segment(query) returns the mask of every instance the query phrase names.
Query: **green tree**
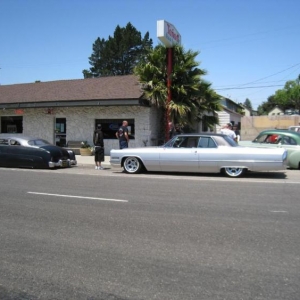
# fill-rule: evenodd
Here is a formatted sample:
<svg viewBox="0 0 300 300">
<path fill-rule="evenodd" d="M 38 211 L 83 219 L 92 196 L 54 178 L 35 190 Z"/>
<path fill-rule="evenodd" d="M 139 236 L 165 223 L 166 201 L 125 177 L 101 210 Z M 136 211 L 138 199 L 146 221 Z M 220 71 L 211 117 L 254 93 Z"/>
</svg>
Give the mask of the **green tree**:
<svg viewBox="0 0 300 300">
<path fill-rule="evenodd" d="M 171 79 L 171 92 L 172 98 L 169 105 L 171 119 L 174 123 L 178 123 L 182 125 L 192 125 L 197 121 L 201 121 L 209 123 L 205 125 L 211 126 L 218 123 L 218 119 L 214 116 L 214 111 L 221 111 L 220 96 L 211 88 L 211 84 L 202 79 L 202 76 L 206 75 L 206 71 L 198 68 L 199 63 L 194 60 L 199 53 L 191 50 L 185 51 L 182 46 L 175 46 L 173 49 L 173 69 Z M 166 61 L 167 53 L 167 48 L 161 44 L 147 54 L 144 61 L 140 62 L 134 70 L 142 85 L 146 98 L 150 100 L 151 104 L 167 110 L 167 65 Z M 207 119 L 203 117 L 210 112 L 213 117 Z"/>
<path fill-rule="evenodd" d="M 250 100 L 247 98 L 246 98 L 243 105 L 246 107 L 251 111 L 253 110 L 252 104 Z"/>
<path fill-rule="evenodd" d="M 283 89 L 278 90 L 275 92 L 275 96 L 274 96 L 276 100 L 285 109 L 289 108 L 296 109 L 300 112 L 300 74 L 296 80 L 287 81 Z"/>
<path fill-rule="evenodd" d="M 269 96 L 267 101 L 258 106 L 258 114 L 261 115 L 267 115 L 269 111 L 273 109 L 276 106 L 280 107 L 283 111 L 287 109 L 298 109 L 299 111 L 300 105 L 300 74 L 297 79 L 293 81 L 287 81 L 283 89 L 277 90 L 274 95 Z"/>
<path fill-rule="evenodd" d="M 109 36 L 107 40 L 98 37 L 93 45 L 93 53 L 89 58 L 89 62 L 92 67 L 88 70 L 83 70 L 84 78 L 106 76 L 126 75 L 133 74 L 133 69 L 141 59 L 142 61 L 146 54 L 152 47 L 153 42 L 149 37 L 149 31 L 142 37 L 140 32 L 129 22 L 125 27 L 116 26 L 113 37 Z"/>
<path fill-rule="evenodd" d="M 274 107 L 278 106 L 280 107 L 277 100 L 276 100 L 274 95 L 272 95 L 268 97 L 267 101 L 264 102 L 260 105 L 258 107 L 257 112 L 258 110 L 258 115 L 267 115 Z"/>
</svg>

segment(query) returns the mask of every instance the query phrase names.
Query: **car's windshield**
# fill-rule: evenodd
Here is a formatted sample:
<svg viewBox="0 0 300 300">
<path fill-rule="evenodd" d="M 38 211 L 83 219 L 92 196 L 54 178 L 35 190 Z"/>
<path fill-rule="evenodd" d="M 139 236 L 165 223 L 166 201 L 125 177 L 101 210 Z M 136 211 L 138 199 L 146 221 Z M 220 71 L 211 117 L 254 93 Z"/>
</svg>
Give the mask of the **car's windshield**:
<svg viewBox="0 0 300 300">
<path fill-rule="evenodd" d="M 49 145 L 51 144 L 47 141 L 43 139 L 32 139 L 34 140 L 29 140 L 28 143 L 29 145 L 34 146 L 40 146 Z"/>
</svg>

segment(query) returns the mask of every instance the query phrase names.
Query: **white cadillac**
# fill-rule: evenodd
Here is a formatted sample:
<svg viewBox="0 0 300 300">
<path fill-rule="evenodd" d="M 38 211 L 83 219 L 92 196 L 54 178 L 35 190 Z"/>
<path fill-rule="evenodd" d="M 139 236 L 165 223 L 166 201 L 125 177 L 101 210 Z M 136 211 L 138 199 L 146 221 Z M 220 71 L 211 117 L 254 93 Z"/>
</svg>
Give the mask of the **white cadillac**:
<svg viewBox="0 0 300 300">
<path fill-rule="evenodd" d="M 123 167 L 125 172 L 132 174 L 140 173 L 142 171 L 179 172 L 208 173 L 219 173 L 221 172 L 230 177 L 239 177 L 248 171 L 264 171 L 285 170 L 287 167 L 287 150 L 280 148 L 272 149 L 244 147 L 240 146 L 229 137 L 221 134 L 182 134 L 175 137 L 162 146 L 156 147 L 129 148 L 120 150 L 112 149 L 110 152 L 110 162 L 113 167 Z"/>
</svg>

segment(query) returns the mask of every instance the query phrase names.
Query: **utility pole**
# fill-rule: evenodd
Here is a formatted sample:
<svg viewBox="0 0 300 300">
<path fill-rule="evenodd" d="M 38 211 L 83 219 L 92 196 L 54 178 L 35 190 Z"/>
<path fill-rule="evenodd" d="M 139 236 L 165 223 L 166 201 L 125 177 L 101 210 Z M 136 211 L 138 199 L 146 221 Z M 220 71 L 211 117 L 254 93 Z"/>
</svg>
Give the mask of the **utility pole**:
<svg viewBox="0 0 300 300">
<path fill-rule="evenodd" d="M 300 74 L 299 74 L 297 79 L 298 81 L 298 102 L 297 100 L 298 104 L 298 113 L 300 116 Z M 300 126 L 300 123 L 299 124 Z"/>
<path fill-rule="evenodd" d="M 169 141 L 170 121 L 170 102 L 172 98 L 171 91 L 172 78 L 173 60 L 172 58 L 173 54 L 173 46 L 181 44 L 181 36 L 177 30 L 174 25 L 164 20 L 158 20 L 157 23 L 157 36 L 160 40 L 167 48 L 167 95 L 166 104 L 165 109 L 166 107 L 165 128 L 165 142 Z"/>
</svg>

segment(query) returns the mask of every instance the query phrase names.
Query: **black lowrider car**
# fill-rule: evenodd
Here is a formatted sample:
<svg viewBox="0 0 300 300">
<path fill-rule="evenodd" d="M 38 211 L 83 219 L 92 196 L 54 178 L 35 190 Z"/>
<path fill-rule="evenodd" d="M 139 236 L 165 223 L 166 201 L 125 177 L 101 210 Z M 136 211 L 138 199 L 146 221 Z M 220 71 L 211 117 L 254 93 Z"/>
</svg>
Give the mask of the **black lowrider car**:
<svg viewBox="0 0 300 300">
<path fill-rule="evenodd" d="M 0 135 L 0 167 L 13 167 L 36 168 L 49 168 L 70 167 L 77 164 L 76 157 L 74 151 L 70 149 L 67 149 L 53 145 L 45 140 L 37 138 L 19 135 L 8 135 Z"/>
</svg>

